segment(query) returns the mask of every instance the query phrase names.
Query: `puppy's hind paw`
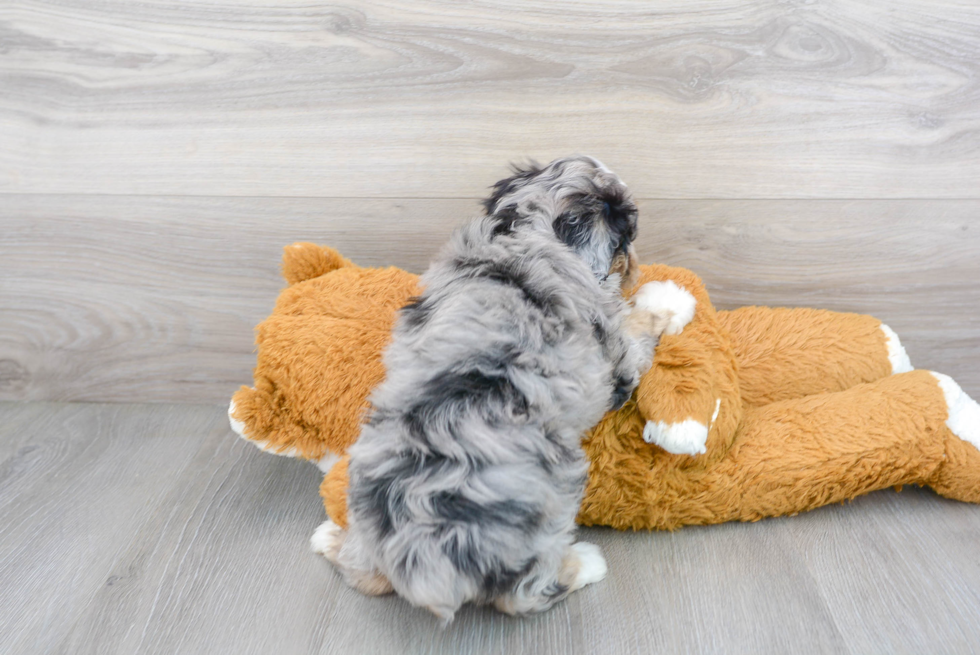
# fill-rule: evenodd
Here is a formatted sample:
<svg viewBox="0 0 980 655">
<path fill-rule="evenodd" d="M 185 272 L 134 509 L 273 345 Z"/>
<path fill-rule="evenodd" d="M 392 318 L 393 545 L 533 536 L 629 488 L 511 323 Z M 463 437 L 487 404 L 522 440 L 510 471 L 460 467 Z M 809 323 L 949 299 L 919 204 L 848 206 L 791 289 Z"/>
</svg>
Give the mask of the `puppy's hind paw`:
<svg viewBox="0 0 980 655">
<path fill-rule="evenodd" d="M 346 531 L 334 522 L 328 519 L 319 526 L 314 532 L 310 540 L 311 549 L 316 553 L 323 555 L 329 561 L 336 563 L 342 545 L 343 545 L 346 535 Z"/>
<path fill-rule="evenodd" d="M 570 592 L 579 589 L 589 584 L 598 582 L 605 578 L 608 568 L 599 546 L 586 542 L 578 542 L 570 546 L 579 559 L 579 567 L 575 579 L 570 588 Z"/>
</svg>

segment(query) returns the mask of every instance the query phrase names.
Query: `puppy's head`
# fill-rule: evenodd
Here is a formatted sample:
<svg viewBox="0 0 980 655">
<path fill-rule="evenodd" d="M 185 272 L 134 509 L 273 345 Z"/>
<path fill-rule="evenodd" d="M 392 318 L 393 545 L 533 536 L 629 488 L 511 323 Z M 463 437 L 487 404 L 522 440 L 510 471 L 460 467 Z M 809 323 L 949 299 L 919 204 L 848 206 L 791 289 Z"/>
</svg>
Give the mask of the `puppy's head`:
<svg viewBox="0 0 980 655">
<path fill-rule="evenodd" d="M 628 189 L 617 176 L 596 159 L 585 156 L 574 156 L 556 160 L 543 167 L 534 164 L 515 168 L 512 176 L 496 183 L 492 194 L 484 203 L 488 214 L 498 219 L 494 233 L 506 232 L 522 221 L 544 215 L 556 237 L 586 261 L 596 276 L 602 279 L 614 273 L 620 274 L 623 289 L 632 288 L 638 275 L 637 261 L 633 245 L 637 230 L 637 209 Z"/>
</svg>

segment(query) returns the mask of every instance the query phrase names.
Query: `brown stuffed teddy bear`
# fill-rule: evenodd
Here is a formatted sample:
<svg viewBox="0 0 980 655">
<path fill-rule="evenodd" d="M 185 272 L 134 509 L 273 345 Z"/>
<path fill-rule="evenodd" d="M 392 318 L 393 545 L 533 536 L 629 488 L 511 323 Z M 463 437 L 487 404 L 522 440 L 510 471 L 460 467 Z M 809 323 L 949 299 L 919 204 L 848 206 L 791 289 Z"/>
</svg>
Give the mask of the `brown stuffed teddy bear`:
<svg viewBox="0 0 980 655">
<path fill-rule="evenodd" d="M 662 336 L 651 370 L 644 376 L 633 398 L 617 411 L 608 413 L 582 443 L 592 464 L 578 522 L 636 529 L 665 528 L 791 514 L 884 488 L 906 484 L 928 485 L 944 496 L 980 504 L 980 407 L 947 375 L 913 370 L 897 337 L 888 327 L 872 317 L 819 310 L 747 307 L 732 311 L 715 311 L 700 280 L 686 269 L 642 265 L 639 284 L 660 283 L 665 308 L 688 301 L 691 319 Z M 347 448 L 356 440 L 370 390 L 385 376 L 381 358 L 399 308 L 419 292 L 416 276 L 398 269 L 359 268 L 331 249 L 301 242 L 285 249 L 282 271 L 289 286 L 282 292 L 272 315 L 257 328 L 258 361 L 254 387 L 241 387 L 228 409 L 234 431 L 269 452 L 314 460 L 326 474 L 320 493 L 332 521 L 346 527 Z"/>
</svg>

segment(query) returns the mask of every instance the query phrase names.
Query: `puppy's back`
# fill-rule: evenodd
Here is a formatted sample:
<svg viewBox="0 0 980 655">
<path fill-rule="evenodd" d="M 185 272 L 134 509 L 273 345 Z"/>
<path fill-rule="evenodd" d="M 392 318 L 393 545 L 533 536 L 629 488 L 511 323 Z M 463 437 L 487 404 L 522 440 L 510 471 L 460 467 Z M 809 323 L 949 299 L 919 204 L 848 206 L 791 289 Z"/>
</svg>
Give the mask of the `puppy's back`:
<svg viewBox="0 0 980 655">
<path fill-rule="evenodd" d="M 567 278 L 589 280 L 589 270 L 560 249 L 544 255 L 491 247 L 464 233 L 425 276 L 426 292 L 403 311 L 385 358 L 388 376 L 372 397 L 373 412 L 352 452 L 349 501 L 352 531 L 358 532 L 378 567 L 403 597 L 446 618 L 465 602 L 493 600 L 541 568 L 550 570 L 559 565 L 553 561 L 568 545 L 588 467 L 577 441 L 607 405 L 608 364 L 601 356 L 588 320 L 580 314 L 580 305 L 595 300 L 574 296 Z"/>
</svg>

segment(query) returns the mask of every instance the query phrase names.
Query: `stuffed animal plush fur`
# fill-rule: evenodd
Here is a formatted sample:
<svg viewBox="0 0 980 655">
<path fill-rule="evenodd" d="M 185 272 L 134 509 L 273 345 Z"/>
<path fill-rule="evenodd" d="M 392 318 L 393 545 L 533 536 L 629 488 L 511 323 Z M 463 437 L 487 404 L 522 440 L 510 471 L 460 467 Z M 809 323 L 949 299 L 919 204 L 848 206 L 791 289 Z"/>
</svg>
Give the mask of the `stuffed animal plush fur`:
<svg viewBox="0 0 980 655">
<path fill-rule="evenodd" d="M 634 397 L 618 411 L 608 413 L 582 443 L 592 465 L 579 516 L 580 523 L 637 529 L 664 528 L 793 514 L 883 488 L 908 484 L 927 485 L 945 497 L 980 504 L 980 407 L 946 375 L 913 369 L 895 333 L 873 317 L 808 309 L 747 307 L 732 311 L 715 311 L 700 280 L 688 270 L 657 265 L 641 267 L 640 285 L 655 281 L 657 301 L 683 318 L 661 338 L 651 370 L 643 377 Z M 346 450 L 356 439 L 369 392 L 385 376 L 381 358 L 399 308 L 419 291 L 416 276 L 394 268 L 358 268 L 332 249 L 301 243 L 286 248 L 282 271 L 289 286 L 282 293 L 271 316 L 257 328 L 258 361 L 254 387 L 241 387 L 228 410 L 234 430 L 266 451 L 313 460 L 327 473 L 320 490 L 330 519 L 346 526 Z"/>
</svg>

